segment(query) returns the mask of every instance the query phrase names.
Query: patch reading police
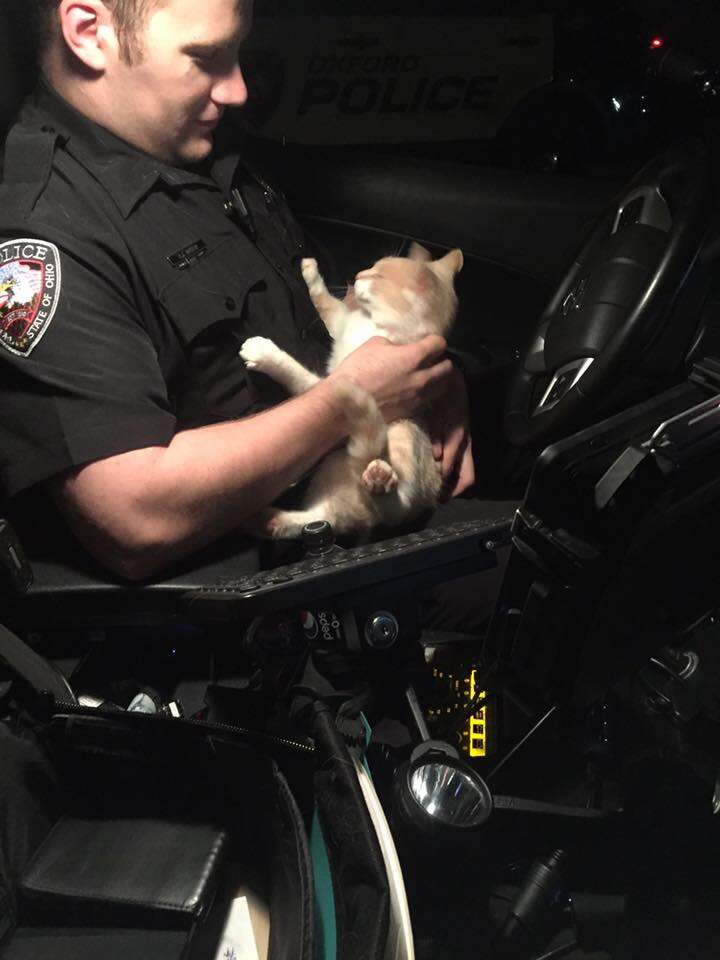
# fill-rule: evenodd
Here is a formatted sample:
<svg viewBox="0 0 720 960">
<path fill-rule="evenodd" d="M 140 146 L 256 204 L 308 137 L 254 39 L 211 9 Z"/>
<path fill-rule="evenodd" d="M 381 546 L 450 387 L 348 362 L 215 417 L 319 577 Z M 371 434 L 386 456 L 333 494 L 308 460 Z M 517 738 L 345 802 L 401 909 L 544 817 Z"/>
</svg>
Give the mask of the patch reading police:
<svg viewBox="0 0 720 960">
<path fill-rule="evenodd" d="M 40 341 L 53 318 L 59 298 L 61 282 L 61 272 L 59 251 L 55 245 L 40 240 L 22 239 L 7 242 L 0 245 L 0 346 L 19 356 L 28 356 Z"/>
</svg>

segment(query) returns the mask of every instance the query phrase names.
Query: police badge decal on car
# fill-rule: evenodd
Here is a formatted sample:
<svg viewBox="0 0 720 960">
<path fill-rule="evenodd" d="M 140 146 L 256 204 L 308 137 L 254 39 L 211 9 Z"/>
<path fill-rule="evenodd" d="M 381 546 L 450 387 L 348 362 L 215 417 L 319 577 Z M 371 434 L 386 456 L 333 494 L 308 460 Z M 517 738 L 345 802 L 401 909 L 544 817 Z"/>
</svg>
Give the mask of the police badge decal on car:
<svg viewBox="0 0 720 960">
<path fill-rule="evenodd" d="M 28 356 L 41 339 L 52 320 L 58 301 L 61 277 L 59 250 L 55 245 L 40 240 L 20 239 L 0 244 L 0 345 L 10 352 L 20 356 Z"/>
</svg>

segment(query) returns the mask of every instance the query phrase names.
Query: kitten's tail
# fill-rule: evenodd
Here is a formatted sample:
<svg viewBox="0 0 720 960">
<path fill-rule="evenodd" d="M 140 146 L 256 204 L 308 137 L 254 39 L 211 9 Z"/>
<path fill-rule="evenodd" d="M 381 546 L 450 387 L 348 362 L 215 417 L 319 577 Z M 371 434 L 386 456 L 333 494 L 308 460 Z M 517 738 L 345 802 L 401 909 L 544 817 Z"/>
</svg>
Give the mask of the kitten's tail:
<svg viewBox="0 0 720 960">
<path fill-rule="evenodd" d="M 376 401 L 367 391 L 348 380 L 339 379 L 333 382 L 333 389 L 336 395 L 341 398 L 345 405 L 348 417 L 352 425 L 347 446 L 347 454 L 353 460 L 359 461 L 365 467 L 371 460 L 381 457 L 387 446 L 387 427 Z"/>
</svg>

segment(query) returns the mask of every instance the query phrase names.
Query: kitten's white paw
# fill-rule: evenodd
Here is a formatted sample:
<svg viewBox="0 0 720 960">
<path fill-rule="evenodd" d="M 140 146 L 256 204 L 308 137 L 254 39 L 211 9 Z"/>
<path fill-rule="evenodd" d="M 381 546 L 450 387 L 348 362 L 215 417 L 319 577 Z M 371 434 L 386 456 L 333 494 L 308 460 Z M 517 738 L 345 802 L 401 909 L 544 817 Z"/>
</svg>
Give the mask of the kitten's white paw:
<svg viewBox="0 0 720 960">
<path fill-rule="evenodd" d="M 264 508 L 254 515 L 244 520 L 240 525 L 239 529 L 251 536 L 262 539 L 276 539 L 283 536 L 283 529 L 282 516 L 281 512 L 273 508 Z"/>
<path fill-rule="evenodd" d="M 398 477 L 395 471 L 386 461 L 379 459 L 375 459 L 369 463 L 362 475 L 362 482 L 371 493 L 376 494 L 388 493 L 397 487 L 398 481 Z"/>
<path fill-rule="evenodd" d="M 320 277 L 317 262 L 317 260 L 313 258 L 303 258 L 301 262 L 301 269 L 303 277 L 308 287 L 316 280 Z"/>
<path fill-rule="evenodd" d="M 324 281 L 318 269 L 317 259 L 311 258 L 304 258 L 301 262 L 301 271 L 306 284 L 311 295 L 315 296 L 323 293 L 325 289 Z"/>
<path fill-rule="evenodd" d="M 248 368 L 266 372 L 274 368 L 278 350 L 275 344 L 268 338 L 257 336 L 248 339 L 242 344 L 239 353 Z"/>
</svg>

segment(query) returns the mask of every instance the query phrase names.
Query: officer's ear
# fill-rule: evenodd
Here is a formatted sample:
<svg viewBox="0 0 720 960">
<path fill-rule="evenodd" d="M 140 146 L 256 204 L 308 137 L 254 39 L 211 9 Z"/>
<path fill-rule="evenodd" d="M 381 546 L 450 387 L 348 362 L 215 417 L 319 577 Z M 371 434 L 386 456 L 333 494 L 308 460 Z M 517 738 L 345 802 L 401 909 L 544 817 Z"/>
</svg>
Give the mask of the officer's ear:
<svg viewBox="0 0 720 960">
<path fill-rule="evenodd" d="M 66 45 L 73 55 L 93 72 L 102 72 L 107 68 L 109 55 L 117 52 L 117 40 L 111 13 L 101 0 L 61 0 L 58 10 L 60 29 Z"/>
</svg>

